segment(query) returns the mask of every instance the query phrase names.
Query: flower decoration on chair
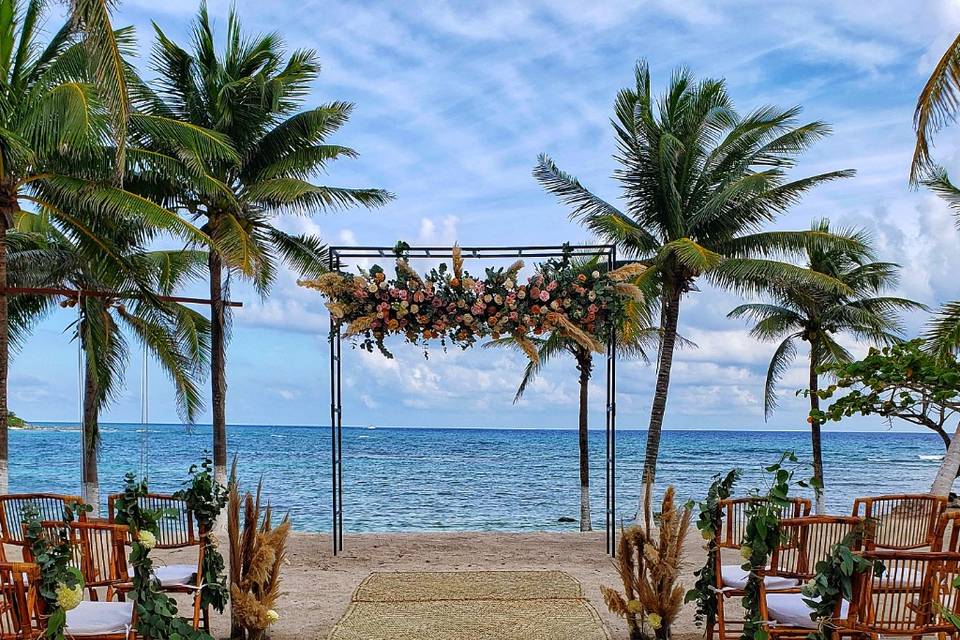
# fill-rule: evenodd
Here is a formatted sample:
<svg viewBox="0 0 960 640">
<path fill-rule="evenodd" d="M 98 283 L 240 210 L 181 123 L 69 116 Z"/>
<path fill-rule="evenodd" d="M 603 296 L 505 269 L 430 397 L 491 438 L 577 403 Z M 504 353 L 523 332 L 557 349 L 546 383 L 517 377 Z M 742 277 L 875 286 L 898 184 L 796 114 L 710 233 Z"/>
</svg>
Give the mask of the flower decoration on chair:
<svg viewBox="0 0 960 640">
<path fill-rule="evenodd" d="M 224 612 L 228 598 L 225 562 L 219 550 L 216 538 L 213 533 L 217 519 L 228 501 L 228 489 L 215 481 L 212 460 L 206 454 L 199 466 L 192 465 L 189 471 L 190 479 L 184 483 L 184 488 L 176 493 L 175 497 L 184 501 L 196 519 L 204 547 L 201 582 L 201 607 L 212 606 L 219 614 Z"/>
<path fill-rule="evenodd" d="M 150 552 L 155 546 L 161 519 L 168 515 L 164 510 L 144 509 L 141 501 L 149 494 L 146 480 L 138 481 L 132 472 L 125 475 L 125 487 L 123 495 L 117 502 L 117 522 L 128 526 L 132 540 L 130 562 L 134 569 L 133 594 L 136 605 L 136 629 L 138 637 L 148 640 L 212 640 L 210 635 L 194 628 L 188 621 L 178 615 L 176 601 L 162 592 L 159 580 L 155 577 Z"/>
<path fill-rule="evenodd" d="M 642 299 L 640 289 L 629 282 L 645 271 L 641 264 L 630 264 L 608 272 L 598 267 L 587 273 L 571 259 L 571 251 L 540 264 L 533 275 L 521 281 L 520 274 L 525 264 L 519 260 L 506 268 L 487 268 L 482 279 L 464 270 L 462 251 L 454 245 L 451 267 L 443 263 L 422 278 L 409 264 L 402 250 L 398 251 L 394 278 L 389 278 L 383 268 L 376 265 L 355 275 L 332 271 L 314 280 L 300 281 L 301 286 L 318 290 L 328 299 L 327 306 L 336 322 L 345 327 L 345 336 L 357 338 L 359 346 L 371 352 L 375 347 L 387 357 L 393 357 L 383 343 L 388 335 L 403 335 L 409 343 L 423 345 L 438 338 L 445 348 L 449 343 L 466 349 L 485 337 L 514 336 L 532 360 L 537 360 L 536 349 L 527 336 L 559 331 L 593 351 L 601 352 L 613 329 L 626 314 L 628 303 Z"/>
<path fill-rule="evenodd" d="M 26 526 L 25 537 L 31 556 L 38 567 L 40 578 L 38 591 L 45 604 L 46 628 L 43 637 L 53 640 L 65 640 L 66 613 L 80 604 L 83 598 L 84 580 L 81 571 L 73 565 L 73 551 L 68 524 L 74 520 L 76 512 L 87 512 L 92 510 L 91 506 L 79 503 L 71 507 L 65 507 L 63 517 L 65 525 L 45 532 L 41 522 L 39 509 L 34 505 L 24 506 L 22 520 Z"/>
</svg>

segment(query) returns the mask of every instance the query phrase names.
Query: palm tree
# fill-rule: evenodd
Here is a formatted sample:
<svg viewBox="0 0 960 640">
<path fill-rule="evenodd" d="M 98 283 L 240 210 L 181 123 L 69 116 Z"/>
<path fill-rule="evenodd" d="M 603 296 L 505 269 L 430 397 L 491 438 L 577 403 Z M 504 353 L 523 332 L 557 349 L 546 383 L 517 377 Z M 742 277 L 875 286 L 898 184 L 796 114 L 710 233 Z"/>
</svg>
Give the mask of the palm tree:
<svg viewBox="0 0 960 640">
<path fill-rule="evenodd" d="M 960 34 L 951 44 L 938 62 L 918 97 L 914 115 L 914 127 L 916 131 L 916 143 L 910 175 L 911 183 L 916 184 L 922 181 L 929 171 L 937 171 L 937 166 L 930 153 L 933 135 L 947 125 L 953 122 L 960 106 Z"/>
<path fill-rule="evenodd" d="M 227 21 L 226 48 L 218 53 L 206 6 L 202 3 L 193 33 L 192 51 L 184 50 L 157 28 L 152 63 L 158 77 L 155 91 L 142 82 L 132 89 L 135 107 L 144 113 L 173 118 L 221 133 L 232 143 L 239 155 L 239 162 L 223 162 L 211 167 L 210 178 L 226 190 L 183 188 L 176 180 L 142 180 L 137 187 L 162 199 L 170 209 L 203 222 L 202 229 L 212 238 L 216 248 L 210 252 L 208 262 L 211 309 L 211 379 L 215 477 L 223 483 L 226 479 L 225 351 L 226 343 L 226 281 L 233 272 L 250 278 L 260 293 L 266 295 L 276 276 L 277 262 L 283 262 L 302 276 L 314 276 L 326 270 L 326 250 L 316 236 L 288 234 L 275 225 L 279 215 L 286 212 L 310 214 L 316 211 L 335 211 L 357 206 L 378 207 L 393 197 L 383 190 L 320 186 L 309 181 L 336 159 L 356 157 L 356 151 L 326 140 L 347 121 L 352 105 L 338 101 L 300 111 L 303 102 L 320 69 L 313 50 L 296 50 L 284 61 L 284 48 L 277 33 L 246 38 L 232 9 Z M 163 139 L 154 139 L 154 149 L 169 155 Z"/>
<path fill-rule="evenodd" d="M 514 399 L 514 404 L 520 400 L 528 386 L 542 371 L 546 364 L 557 356 L 568 355 L 573 357 L 579 376 L 578 448 L 579 455 L 580 505 L 580 531 L 592 531 L 592 525 L 589 488 L 590 482 L 589 457 L 589 384 L 593 369 L 593 354 L 597 349 L 559 330 L 553 330 L 545 337 L 524 337 L 536 348 L 537 360 L 529 360 Z M 655 330 L 649 329 L 649 319 L 644 315 L 647 307 L 636 300 L 627 301 L 627 318 L 616 331 L 618 353 L 622 356 L 647 358 L 645 348 L 650 346 Z M 589 277 L 594 271 L 604 271 L 598 257 L 573 263 L 573 274 Z M 489 341 L 483 347 L 508 347 L 527 352 L 516 337 L 510 336 Z M 551 264 L 544 264 L 541 271 L 549 281 Z"/>
<path fill-rule="evenodd" d="M 902 328 L 898 312 L 925 308 L 921 304 L 903 298 L 880 295 L 897 284 L 899 265 L 874 261 L 868 236 L 862 231 L 841 230 L 832 233 L 849 241 L 846 247 L 826 248 L 815 242 L 807 249 L 806 268 L 842 282 L 850 293 L 839 294 L 800 283 L 772 279 L 767 285 L 766 302 L 743 304 L 731 311 L 728 317 L 749 319 L 755 323 L 750 334 L 763 341 L 780 341 L 769 364 L 765 384 L 765 417 L 769 418 L 777 406 L 777 385 L 797 356 L 797 340 L 809 343 L 807 392 L 810 402 L 810 418 L 815 486 L 817 490 L 817 513 L 824 513 L 823 495 L 824 481 L 821 436 L 821 427 L 825 420 L 820 417 L 819 372 L 822 367 L 852 362 L 852 356 L 835 338 L 841 332 L 874 344 L 891 344 L 900 341 Z M 813 222 L 812 231 L 818 234 L 831 234 L 828 219 Z"/>
<path fill-rule="evenodd" d="M 770 276 L 846 292 L 844 285 L 823 274 L 776 260 L 817 242 L 826 247 L 844 241 L 819 232 L 762 231 L 763 226 L 777 218 L 812 188 L 827 181 L 853 176 L 853 170 L 835 171 L 789 181 L 786 175 L 800 153 L 830 131 L 823 122 L 797 123 L 798 108 L 763 107 L 743 116 L 734 111 L 723 81 L 708 79 L 696 83 L 687 70 L 675 71 L 664 95 L 658 100 L 651 94 L 649 68 L 644 61 L 636 66 L 635 87 L 618 93 L 613 124 L 619 149 L 615 157 L 621 166 L 613 174 L 621 188 L 625 207 L 623 211 L 593 194 L 543 154 L 533 173 L 545 189 L 573 208 L 571 217 L 584 223 L 596 235 L 617 245 L 622 255 L 643 261 L 648 267 L 643 279 L 649 302 L 660 307 L 660 339 L 657 376 L 647 438 L 644 471 L 645 481 L 654 480 L 682 300 L 701 276 L 719 286 L 736 290 L 750 290 Z"/>
<path fill-rule="evenodd" d="M 172 295 L 180 284 L 201 274 L 206 253 L 182 250 L 145 252 L 138 249 L 151 237 L 149 230 L 121 219 L 112 221 L 110 233 L 116 247 L 126 251 L 125 267 L 138 270 L 134 277 L 122 270 L 111 260 L 93 259 L 41 215 L 23 213 L 16 229 L 10 232 L 9 277 L 14 286 L 63 288 L 91 292 L 110 292 L 109 298 L 91 294 L 60 305 L 78 309 L 78 318 L 69 325 L 84 355 L 83 416 L 83 478 L 84 498 L 98 516 L 100 504 L 97 460 L 100 441 L 99 415 L 115 398 L 122 385 L 129 358 L 128 334 L 133 334 L 150 353 L 173 382 L 182 419 L 190 423 L 203 405 L 194 380 L 209 358 L 209 323 L 204 316 L 180 304 L 160 301 L 159 297 Z M 11 302 L 12 329 L 16 338 L 21 341 L 31 325 L 57 305 L 53 297 L 19 296 Z M 148 282 L 155 296 L 144 296 L 141 288 Z"/>
<path fill-rule="evenodd" d="M 147 171 L 176 166 L 180 178 L 191 184 L 204 174 L 201 161 L 208 157 L 223 159 L 235 156 L 229 145 L 217 136 L 167 119 L 144 115 L 117 118 L 113 108 L 124 111 L 124 96 L 118 96 L 117 78 L 112 78 L 101 44 L 109 40 L 116 57 L 131 47 L 131 30 L 111 31 L 102 0 L 78 0 L 71 5 L 78 12 L 46 42 L 41 41 L 38 26 L 46 4 L 41 0 L 0 0 L 0 217 L 0 292 L 7 288 L 7 232 L 17 226 L 25 207 L 41 211 L 88 256 L 105 256 L 121 264 L 125 258 L 107 239 L 99 237 L 98 226 L 102 221 L 117 218 L 135 219 L 142 225 L 168 229 L 195 242 L 206 242 L 203 232 L 162 207 L 115 185 L 118 177 L 130 165 Z M 9 332 L 7 295 L 0 295 L 0 493 L 7 490 Z M 146 157 L 126 147 L 127 127 L 142 137 L 163 137 L 176 153 Z M 108 144 L 112 136 L 123 144 Z M 122 123 L 123 135 L 115 135 Z"/>
</svg>

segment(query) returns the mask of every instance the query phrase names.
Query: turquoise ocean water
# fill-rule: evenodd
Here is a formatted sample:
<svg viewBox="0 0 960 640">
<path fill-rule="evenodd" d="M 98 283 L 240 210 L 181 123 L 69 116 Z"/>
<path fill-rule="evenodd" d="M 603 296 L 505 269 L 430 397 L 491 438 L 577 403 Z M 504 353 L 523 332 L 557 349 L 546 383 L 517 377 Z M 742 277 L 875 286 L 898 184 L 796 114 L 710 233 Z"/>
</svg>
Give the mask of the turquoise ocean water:
<svg viewBox="0 0 960 640">
<path fill-rule="evenodd" d="M 574 431 L 532 430 L 348 428 L 344 429 L 344 524 L 347 531 L 485 530 L 521 531 L 575 528 L 575 524 L 558 523 L 558 518 L 578 516 L 577 436 Z M 330 520 L 329 429 L 321 427 L 267 426 L 236 426 L 229 429 L 231 455 L 239 454 L 241 478 L 250 488 L 262 473 L 267 497 L 280 511 L 290 511 L 297 530 L 327 531 Z M 856 495 L 928 490 L 943 451 L 942 442 L 932 433 L 829 433 L 824 434 L 828 510 L 846 514 Z M 802 457 L 809 455 L 809 434 L 801 432 L 738 431 L 664 431 L 657 485 L 674 484 L 681 498 L 701 498 L 712 475 L 738 465 L 745 470 L 741 491 L 761 483 L 761 468 L 777 459 L 783 450 L 793 449 Z M 79 493 L 79 431 L 76 425 L 48 425 L 10 432 L 10 491 L 43 491 Z M 151 425 L 148 433 L 151 487 L 163 491 L 178 488 L 190 466 L 212 442 L 210 426 Z M 120 489 L 125 471 L 140 472 L 141 426 L 130 424 L 103 425 L 100 473 L 103 495 Z M 618 518 L 632 518 L 638 497 L 646 432 L 622 430 L 618 434 Z M 593 525 L 602 527 L 604 502 L 604 433 L 591 431 Z"/>
</svg>

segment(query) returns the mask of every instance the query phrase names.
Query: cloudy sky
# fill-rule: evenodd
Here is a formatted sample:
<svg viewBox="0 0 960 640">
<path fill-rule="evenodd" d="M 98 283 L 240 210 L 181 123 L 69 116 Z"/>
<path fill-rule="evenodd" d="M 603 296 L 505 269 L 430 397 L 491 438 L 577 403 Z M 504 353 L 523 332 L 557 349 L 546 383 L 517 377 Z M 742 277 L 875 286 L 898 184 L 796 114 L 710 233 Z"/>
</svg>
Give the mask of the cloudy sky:
<svg viewBox="0 0 960 640">
<path fill-rule="evenodd" d="M 909 191 L 906 178 L 913 145 L 911 117 L 916 95 L 940 54 L 960 29 L 960 3 L 879 1 L 786 3 L 670 1 L 361 2 L 245 0 L 236 4 L 248 30 L 279 31 L 291 48 L 314 48 L 324 67 L 310 101 L 347 100 L 356 103 L 355 115 L 335 140 L 358 149 L 361 158 L 332 166 L 328 184 L 383 187 L 398 195 L 385 209 L 284 220 L 287 229 L 319 233 L 331 244 L 488 244 L 587 242 L 590 235 L 567 219 L 567 211 L 539 188 L 530 174 L 538 153 L 544 152 L 602 197 L 617 199 L 610 118 L 615 93 L 630 83 L 636 60 L 649 60 L 657 87 L 663 87 L 674 67 L 685 64 L 698 76 L 725 77 L 736 105 L 742 112 L 766 104 L 804 106 L 802 118 L 831 122 L 835 133 L 803 158 L 796 175 L 854 167 L 858 177 L 819 189 L 776 224 L 782 229 L 805 229 L 816 216 L 871 230 L 882 258 L 902 264 L 900 294 L 931 304 L 960 296 L 958 238 L 945 207 L 928 193 Z M 558 359 L 517 406 L 510 403 L 524 362 L 518 355 L 480 351 L 423 354 L 396 344 L 394 361 L 345 348 L 345 422 L 361 425 L 567 427 L 576 424 L 574 363 Z M 285 275 L 267 301 L 236 281 L 232 289 L 245 306 L 236 313 L 229 355 L 229 421 L 258 424 L 324 424 L 328 410 L 327 319 L 320 298 Z M 724 317 L 740 300 L 706 288 L 685 298 L 680 331 L 699 346 L 678 354 L 665 424 L 670 428 L 804 428 L 805 410 L 792 393 L 804 383 L 802 363 L 784 379 L 782 409 L 766 424 L 762 414 L 763 375 L 773 347 L 750 339 L 742 323 Z M 45 322 L 12 366 L 11 408 L 31 420 L 77 420 L 77 350 L 63 331 L 72 316 L 64 311 Z M 136 25 L 143 52 L 151 42 L 150 19 L 182 42 L 198 5 L 190 0 L 124 0 L 115 23 Z M 655 370 L 632 361 L 620 367 L 619 419 L 624 429 L 646 426 Z M 109 421 L 139 420 L 139 354 L 129 366 L 128 391 L 107 414 Z M 170 387 L 151 369 L 151 419 L 175 421 Z M 960 127 L 940 135 L 936 155 L 949 167 L 959 167 Z M 210 9 L 222 28 L 228 6 L 219 0 Z M 923 317 L 907 318 L 908 332 L 918 332 Z M 603 382 L 598 376 L 591 391 L 599 400 Z M 858 428 L 884 428 L 883 423 L 857 423 Z M 603 425 L 597 402 L 594 425 Z"/>
</svg>

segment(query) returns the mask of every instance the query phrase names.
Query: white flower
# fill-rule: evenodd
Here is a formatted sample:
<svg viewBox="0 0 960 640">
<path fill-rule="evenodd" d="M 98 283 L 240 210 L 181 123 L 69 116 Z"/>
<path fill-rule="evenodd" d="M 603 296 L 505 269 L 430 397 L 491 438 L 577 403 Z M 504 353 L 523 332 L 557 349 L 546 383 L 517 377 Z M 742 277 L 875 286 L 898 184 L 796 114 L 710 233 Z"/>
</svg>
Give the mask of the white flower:
<svg viewBox="0 0 960 640">
<path fill-rule="evenodd" d="M 507 289 L 511 289 L 513 288 L 515 283 L 511 279 L 507 279 L 504 284 Z"/>
<path fill-rule="evenodd" d="M 377 284 L 373 283 L 372 283 L 368 285 L 367 290 L 371 293 L 376 293 L 378 289 L 378 288 Z"/>
<path fill-rule="evenodd" d="M 153 549 L 157 543 L 156 536 L 151 532 L 147 530 L 141 530 L 138 534 L 138 540 L 142 546 L 149 550 Z"/>
<path fill-rule="evenodd" d="M 588 294 L 588 298 L 590 301 L 594 301 L 596 299 L 596 295 L 595 292 L 591 291 Z"/>
<path fill-rule="evenodd" d="M 273 624 L 279 620 L 279 615 L 274 609 L 268 610 L 266 615 L 269 622 L 269 624 Z"/>
<path fill-rule="evenodd" d="M 419 305 L 415 304 L 410 307 L 411 312 L 415 314 L 418 313 L 419 309 Z"/>
<path fill-rule="evenodd" d="M 56 602 L 57 606 L 65 611 L 71 610 L 77 607 L 83 598 L 83 586 L 78 584 L 72 588 L 63 583 L 59 583 L 55 590 L 57 597 Z"/>
<path fill-rule="evenodd" d="M 600 275 L 599 271 L 593 271 L 592 273 L 592 277 L 595 279 L 599 278 L 600 276 Z"/>
</svg>

